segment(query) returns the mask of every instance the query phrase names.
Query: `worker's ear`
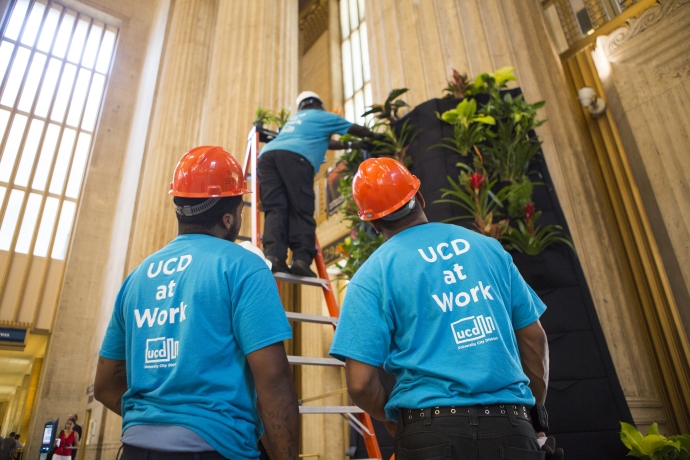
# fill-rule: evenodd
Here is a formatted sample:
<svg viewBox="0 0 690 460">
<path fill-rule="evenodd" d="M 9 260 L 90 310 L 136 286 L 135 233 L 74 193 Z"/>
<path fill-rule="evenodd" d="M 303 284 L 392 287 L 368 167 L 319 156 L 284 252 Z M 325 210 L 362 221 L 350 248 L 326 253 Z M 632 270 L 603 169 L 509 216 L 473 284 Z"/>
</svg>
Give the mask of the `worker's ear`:
<svg viewBox="0 0 690 460">
<path fill-rule="evenodd" d="M 371 221 L 370 223 L 377 235 L 380 234 L 381 234 L 381 228 L 379 224 L 375 221 Z"/>
<path fill-rule="evenodd" d="M 233 214 L 227 213 L 222 216 L 222 221 L 223 225 L 227 231 L 228 230 L 231 229 L 234 223 L 235 217 Z"/>
<path fill-rule="evenodd" d="M 422 209 L 425 208 L 425 201 L 420 191 L 417 191 L 416 194 L 416 198 L 418 203 L 421 207 Z"/>
</svg>

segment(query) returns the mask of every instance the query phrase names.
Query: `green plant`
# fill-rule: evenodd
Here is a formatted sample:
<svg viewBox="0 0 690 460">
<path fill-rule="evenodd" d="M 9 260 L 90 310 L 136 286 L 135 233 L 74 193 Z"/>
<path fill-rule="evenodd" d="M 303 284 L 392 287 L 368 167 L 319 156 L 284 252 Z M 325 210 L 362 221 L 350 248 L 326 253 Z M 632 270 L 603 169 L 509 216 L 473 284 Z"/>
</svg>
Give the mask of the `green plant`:
<svg viewBox="0 0 690 460">
<path fill-rule="evenodd" d="M 395 100 L 408 91 L 408 88 L 400 88 L 391 90 L 384 104 L 373 104 L 362 116 L 362 117 L 373 114 L 377 120 L 392 122 L 397 121 L 399 118 L 398 112 L 401 108 L 410 106 L 405 101 L 401 100 Z"/>
<path fill-rule="evenodd" d="M 454 134 L 453 138 L 444 138 L 445 144 L 434 145 L 445 147 L 458 153 L 463 156 L 467 156 L 472 149 L 478 144 L 484 141 L 489 137 L 494 135 L 485 125 L 495 125 L 495 119 L 490 115 L 477 114 L 477 102 L 473 99 L 463 99 L 455 109 L 448 110 L 441 115 L 437 114 L 440 119 L 454 126 Z"/>
<path fill-rule="evenodd" d="M 263 108 L 259 106 L 255 112 L 255 116 L 254 123 L 255 125 L 260 124 L 266 124 L 271 123 L 275 116 L 272 110 Z"/>
<path fill-rule="evenodd" d="M 275 124 L 278 129 L 282 129 L 290 118 L 291 114 L 290 110 L 282 108 L 278 113 L 274 113 L 270 121 Z"/>
<path fill-rule="evenodd" d="M 560 226 L 551 224 L 543 226 L 537 226 L 536 222 L 543 212 L 535 211 L 535 207 L 533 203 L 528 203 L 524 208 L 524 218 L 517 221 L 517 228 L 510 226 L 506 232 L 500 239 L 503 243 L 507 244 L 508 248 L 529 255 L 536 255 L 543 251 L 546 247 L 558 243 L 563 243 L 567 245 L 574 251 L 574 248 L 570 237 L 564 234 Z"/>
<path fill-rule="evenodd" d="M 633 426 L 625 422 L 621 422 L 621 440 L 626 447 L 630 450 L 628 456 L 644 459 L 655 460 L 686 460 L 690 459 L 690 435 L 682 435 L 666 437 L 662 436 L 659 432 L 657 423 L 653 423 L 649 428 L 645 437 Z"/>
<path fill-rule="evenodd" d="M 369 258 L 374 251 L 384 243 L 384 239 L 382 235 L 373 233 L 373 228 L 368 224 L 363 223 L 350 232 L 350 236 L 342 243 L 336 247 L 336 251 L 340 253 L 345 259 L 345 263 L 341 268 L 341 275 L 347 279 L 351 279 L 364 262 Z"/>
<path fill-rule="evenodd" d="M 406 156 L 407 151 L 410 144 L 417 136 L 417 132 L 412 125 L 409 124 L 409 120 L 405 120 L 405 122 L 395 131 L 389 124 L 385 124 L 385 128 L 382 140 L 372 140 L 373 147 L 371 154 L 375 156 L 384 156 L 393 158 L 407 166 L 409 166 L 411 159 Z"/>
<path fill-rule="evenodd" d="M 467 90 L 472 84 L 472 81 L 468 78 L 467 74 L 460 74 L 457 70 L 453 69 L 453 73 L 451 78 L 448 82 L 448 86 L 443 91 L 447 93 L 443 98 L 464 98 Z"/>
<path fill-rule="evenodd" d="M 469 215 L 458 216 L 447 220 L 449 222 L 470 217 L 474 219 L 474 225 L 477 232 L 499 239 L 508 229 L 508 220 L 504 219 L 494 223 L 494 218 L 500 215 L 499 209 L 503 207 L 502 202 L 507 189 L 501 190 L 498 196 L 491 191 L 497 181 L 487 181 L 486 175 L 472 170 L 464 164 L 458 164 L 465 169 L 461 173 L 457 183 L 450 176 L 448 179 L 451 189 L 441 189 L 443 198 L 435 203 L 453 203 L 467 211 Z"/>
</svg>

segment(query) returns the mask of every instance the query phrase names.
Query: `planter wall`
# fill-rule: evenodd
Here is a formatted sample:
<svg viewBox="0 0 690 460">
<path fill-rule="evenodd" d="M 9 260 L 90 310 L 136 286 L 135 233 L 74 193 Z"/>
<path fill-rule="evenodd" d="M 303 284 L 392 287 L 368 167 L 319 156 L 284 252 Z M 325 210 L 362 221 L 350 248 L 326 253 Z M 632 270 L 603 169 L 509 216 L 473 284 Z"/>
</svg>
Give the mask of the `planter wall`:
<svg viewBox="0 0 690 460">
<path fill-rule="evenodd" d="M 557 438 L 557 445 L 564 448 L 567 458 L 576 459 L 624 459 L 627 451 L 619 439 L 620 421 L 632 422 L 632 418 L 617 376 L 581 266 L 575 254 L 566 245 L 553 245 L 536 257 L 513 252 L 514 262 L 526 280 L 548 307 L 541 320 L 548 336 L 550 352 L 550 379 L 546 406 L 550 416 L 551 434 Z M 441 198 L 440 188 L 448 188 L 447 176 L 457 179 L 459 171 L 456 165 L 460 161 L 470 163 L 472 156 L 463 157 L 447 149 L 433 146 L 441 143 L 443 137 L 452 137 L 452 127 L 437 118 L 436 112 L 442 113 L 455 107 L 461 101 L 457 99 L 433 99 L 416 107 L 399 124 L 408 119 L 419 133 L 407 152 L 412 159 L 410 170 L 421 180 L 421 190 L 427 204 L 425 210 L 430 221 L 441 221 L 464 214 L 458 205 L 433 202 Z M 534 188 L 533 200 L 537 209 L 543 212 L 538 224 L 558 224 L 568 233 L 568 228 L 544 160 L 534 163 L 531 169 L 541 177 L 532 179 L 546 184 Z M 387 446 L 392 440 L 381 424 L 377 429 L 381 444 Z M 488 100 L 487 96 L 476 97 L 479 107 Z M 362 439 L 353 431 L 353 445 Z M 521 93 L 520 89 L 511 90 L 513 97 Z M 472 222 L 460 222 L 469 228 Z M 361 447 L 356 453 L 367 453 Z"/>
</svg>

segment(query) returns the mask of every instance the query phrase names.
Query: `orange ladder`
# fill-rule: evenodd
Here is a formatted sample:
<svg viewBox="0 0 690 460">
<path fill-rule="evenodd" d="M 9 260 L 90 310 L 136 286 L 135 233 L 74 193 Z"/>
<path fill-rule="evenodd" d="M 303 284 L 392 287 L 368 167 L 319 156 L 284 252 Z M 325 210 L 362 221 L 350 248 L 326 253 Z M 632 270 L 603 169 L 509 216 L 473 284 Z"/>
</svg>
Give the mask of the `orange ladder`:
<svg viewBox="0 0 690 460">
<path fill-rule="evenodd" d="M 331 324 L 335 329 L 339 315 L 339 310 L 326 268 L 320 245 L 317 237 L 315 243 L 317 251 L 315 259 L 319 278 L 302 277 L 284 273 L 275 273 L 274 277 L 278 283 L 283 282 L 321 287 L 326 301 L 329 317 L 291 312 L 286 312 L 288 319 L 293 322 L 304 322 L 322 324 Z M 248 136 L 243 169 L 245 177 L 252 192 L 250 199 L 246 204 L 250 206 L 252 214 L 251 223 L 251 238 L 245 238 L 257 247 L 261 248 L 260 228 L 259 189 L 259 184 L 256 178 L 257 165 L 260 143 L 272 140 L 277 134 L 260 127 L 253 127 Z M 369 457 L 382 460 L 382 456 L 370 416 L 357 406 L 308 406 L 300 405 L 299 410 L 300 414 L 339 414 L 344 417 L 353 428 L 363 437 Z M 288 356 L 290 364 L 299 365 L 344 366 L 341 361 L 331 358 Z"/>
</svg>

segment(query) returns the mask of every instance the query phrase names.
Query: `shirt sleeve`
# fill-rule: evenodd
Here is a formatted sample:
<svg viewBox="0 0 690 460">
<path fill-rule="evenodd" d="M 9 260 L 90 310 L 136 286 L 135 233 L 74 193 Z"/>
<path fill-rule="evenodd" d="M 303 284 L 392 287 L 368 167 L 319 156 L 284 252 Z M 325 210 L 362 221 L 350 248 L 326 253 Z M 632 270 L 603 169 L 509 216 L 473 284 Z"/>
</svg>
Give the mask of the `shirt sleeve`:
<svg viewBox="0 0 690 460">
<path fill-rule="evenodd" d="M 275 343 L 292 338 L 292 331 L 281 303 L 274 278 L 265 266 L 243 280 L 233 300 L 233 318 L 232 323 L 233 331 L 241 349 L 245 355 Z"/>
<path fill-rule="evenodd" d="M 336 114 L 329 112 L 324 111 L 324 118 L 332 134 L 337 134 L 342 135 L 346 134 L 353 124 L 349 121 L 343 118 Z"/>
<path fill-rule="evenodd" d="M 122 361 L 126 360 L 126 331 L 124 319 L 122 311 L 122 301 L 127 281 L 125 281 L 116 298 L 112 315 L 103 340 L 99 354 L 101 356 L 108 359 Z"/>
<path fill-rule="evenodd" d="M 519 330 L 537 321 L 546 309 L 546 306 L 532 289 L 525 281 L 514 264 L 510 255 L 506 252 L 505 254 L 509 272 L 511 291 L 511 317 L 514 330 Z"/>
<path fill-rule="evenodd" d="M 392 323 L 380 299 L 374 294 L 360 285 L 351 282 L 348 286 L 338 323 L 330 351 L 330 355 L 342 361 L 349 358 L 377 367 L 384 363 L 389 354 L 392 330 Z"/>
</svg>

